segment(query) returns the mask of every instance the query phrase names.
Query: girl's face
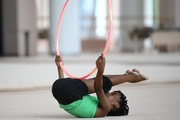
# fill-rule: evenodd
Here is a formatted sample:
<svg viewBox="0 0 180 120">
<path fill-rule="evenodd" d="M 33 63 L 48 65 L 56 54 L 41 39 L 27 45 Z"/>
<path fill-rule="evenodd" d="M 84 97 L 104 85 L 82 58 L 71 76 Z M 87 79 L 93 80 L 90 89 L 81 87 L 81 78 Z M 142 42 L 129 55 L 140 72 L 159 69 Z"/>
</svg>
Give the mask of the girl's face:
<svg viewBox="0 0 180 120">
<path fill-rule="evenodd" d="M 116 110 L 117 109 L 121 106 L 119 105 L 120 99 L 120 93 L 116 91 L 109 93 L 106 94 L 108 100 L 111 104 L 112 105 L 112 109 Z"/>
</svg>

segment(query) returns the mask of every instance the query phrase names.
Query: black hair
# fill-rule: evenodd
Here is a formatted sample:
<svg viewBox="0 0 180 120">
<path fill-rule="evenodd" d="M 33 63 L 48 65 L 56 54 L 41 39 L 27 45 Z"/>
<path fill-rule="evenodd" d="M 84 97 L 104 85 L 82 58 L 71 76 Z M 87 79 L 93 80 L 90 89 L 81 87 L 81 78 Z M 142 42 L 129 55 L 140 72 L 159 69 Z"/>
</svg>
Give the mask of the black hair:
<svg viewBox="0 0 180 120">
<path fill-rule="evenodd" d="M 128 115 L 129 111 L 129 106 L 127 104 L 126 96 L 120 91 L 115 91 L 120 93 L 120 100 L 119 105 L 120 103 L 120 108 L 118 110 L 114 111 L 110 111 L 107 115 L 108 116 L 121 116 Z"/>
</svg>

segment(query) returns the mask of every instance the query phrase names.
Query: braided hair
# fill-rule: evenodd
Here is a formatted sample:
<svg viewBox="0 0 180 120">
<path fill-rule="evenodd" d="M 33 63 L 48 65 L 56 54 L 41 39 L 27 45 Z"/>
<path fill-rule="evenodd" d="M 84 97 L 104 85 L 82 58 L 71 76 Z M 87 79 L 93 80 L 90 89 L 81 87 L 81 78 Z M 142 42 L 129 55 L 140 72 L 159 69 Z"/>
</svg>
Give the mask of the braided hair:
<svg viewBox="0 0 180 120">
<path fill-rule="evenodd" d="M 110 111 L 107 115 L 108 116 L 121 116 L 128 115 L 129 111 L 129 108 L 127 104 L 126 96 L 120 91 L 115 91 L 120 93 L 120 100 L 119 105 L 120 103 L 120 108 L 118 110 L 114 111 Z"/>
</svg>

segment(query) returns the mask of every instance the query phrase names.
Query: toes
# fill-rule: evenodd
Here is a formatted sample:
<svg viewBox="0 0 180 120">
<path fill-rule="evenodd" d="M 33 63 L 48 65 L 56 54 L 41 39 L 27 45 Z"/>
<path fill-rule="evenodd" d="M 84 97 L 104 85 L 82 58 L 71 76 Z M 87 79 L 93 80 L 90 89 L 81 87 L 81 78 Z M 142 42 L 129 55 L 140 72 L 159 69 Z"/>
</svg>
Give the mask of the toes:
<svg viewBox="0 0 180 120">
<path fill-rule="evenodd" d="M 147 80 L 148 80 L 148 77 L 144 75 L 134 71 L 133 73 L 137 75 L 138 78 L 139 76 L 142 80 L 140 81 Z"/>
<path fill-rule="evenodd" d="M 148 80 L 148 77 L 144 75 L 140 74 L 138 75 L 141 76 L 143 78 L 145 79 L 143 80 Z"/>
<path fill-rule="evenodd" d="M 142 74 L 141 74 L 139 70 L 134 68 L 132 71 L 133 73 L 142 78 L 143 78 L 142 82 L 144 80 L 148 80 L 148 77 Z"/>
<path fill-rule="evenodd" d="M 140 73 L 141 72 L 137 69 L 136 68 L 132 69 L 132 71 L 128 70 L 127 70 L 125 74 L 134 74 L 135 75 L 135 79 L 137 79 L 133 82 L 138 82 L 146 80 L 148 80 L 148 77 Z"/>
<path fill-rule="evenodd" d="M 129 70 L 127 70 L 125 74 L 130 74 L 133 73 Z"/>
<path fill-rule="evenodd" d="M 135 68 L 131 71 L 134 72 L 140 73 L 141 72 L 137 69 Z"/>
</svg>

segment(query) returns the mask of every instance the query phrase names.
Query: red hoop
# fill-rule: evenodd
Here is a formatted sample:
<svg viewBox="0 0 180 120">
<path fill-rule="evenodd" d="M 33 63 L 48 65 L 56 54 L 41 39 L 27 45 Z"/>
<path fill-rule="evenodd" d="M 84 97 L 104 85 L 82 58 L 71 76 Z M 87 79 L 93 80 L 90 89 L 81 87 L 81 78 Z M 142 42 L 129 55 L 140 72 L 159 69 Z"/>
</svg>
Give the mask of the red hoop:
<svg viewBox="0 0 180 120">
<path fill-rule="evenodd" d="M 108 49 L 110 42 L 111 35 L 112 29 L 112 12 L 110 0 L 107 0 L 108 5 L 109 17 L 109 25 L 108 34 L 105 47 L 103 53 L 104 58 L 106 55 L 106 53 Z M 58 45 L 59 45 L 58 41 L 59 37 L 60 25 L 62 18 L 62 14 L 63 16 L 64 11 L 69 0 L 66 0 L 61 11 L 58 21 L 58 23 L 56 31 L 56 55 L 59 55 L 59 49 Z M 60 65 L 62 69 L 66 75 L 72 78 L 79 78 L 77 79 L 81 80 L 86 78 L 95 72 L 97 68 L 96 66 L 86 75 L 79 77 L 72 76 L 72 75 L 67 72 L 62 63 L 61 61 L 60 64 Z"/>
</svg>

